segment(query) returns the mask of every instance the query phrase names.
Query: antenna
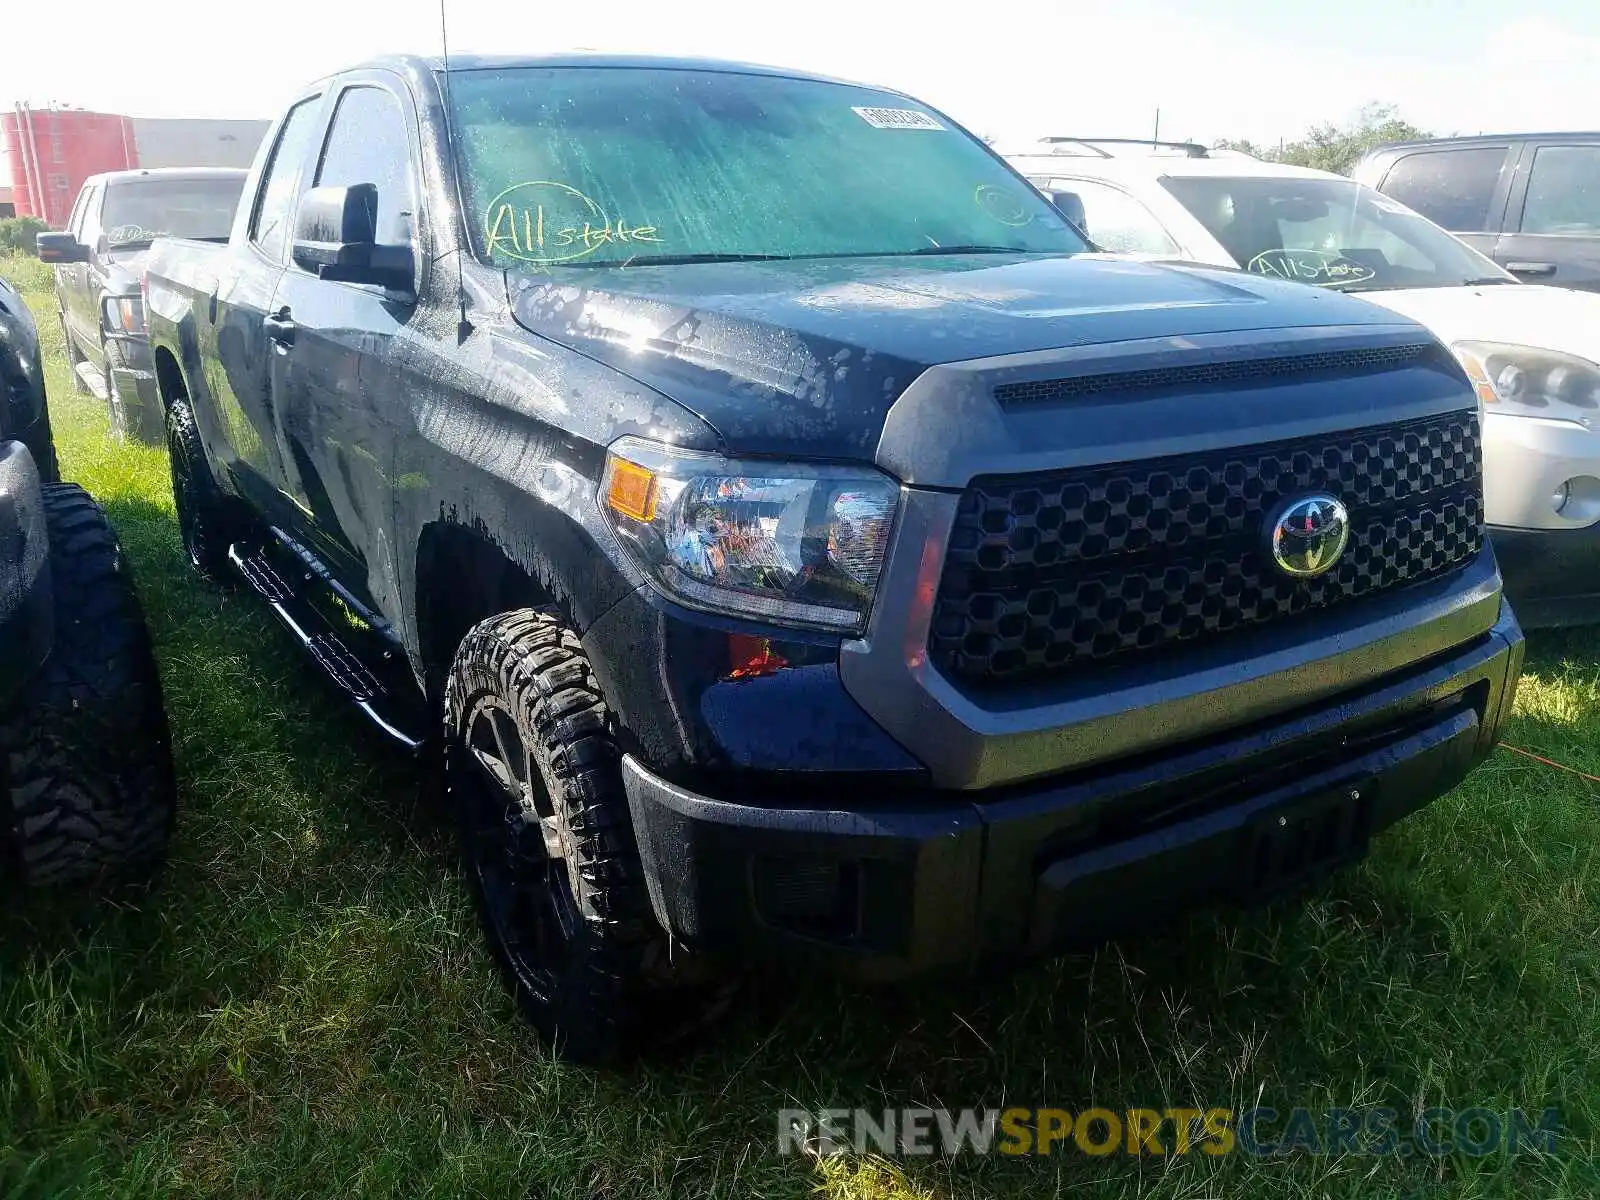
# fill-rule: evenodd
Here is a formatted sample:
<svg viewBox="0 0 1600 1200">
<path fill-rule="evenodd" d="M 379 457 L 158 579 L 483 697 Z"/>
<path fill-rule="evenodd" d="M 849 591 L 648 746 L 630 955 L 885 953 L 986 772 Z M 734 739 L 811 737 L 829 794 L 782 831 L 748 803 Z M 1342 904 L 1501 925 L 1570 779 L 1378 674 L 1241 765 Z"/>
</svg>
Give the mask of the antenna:
<svg viewBox="0 0 1600 1200">
<path fill-rule="evenodd" d="M 445 143 L 453 170 L 460 172 L 453 134 L 452 109 L 450 87 L 450 68 L 446 6 L 446 0 L 439 0 L 439 7 L 443 72 L 442 78 L 443 104 L 443 128 Z M 462 259 L 463 249 L 458 247 L 456 254 L 458 283 L 457 296 L 459 313 L 458 330 L 458 345 L 474 331 L 468 316 L 468 306 Z M 463 233 L 470 237 L 470 232 L 465 228 L 468 218 L 463 211 Z M 461 191 L 457 186 L 458 205 Z"/>
</svg>

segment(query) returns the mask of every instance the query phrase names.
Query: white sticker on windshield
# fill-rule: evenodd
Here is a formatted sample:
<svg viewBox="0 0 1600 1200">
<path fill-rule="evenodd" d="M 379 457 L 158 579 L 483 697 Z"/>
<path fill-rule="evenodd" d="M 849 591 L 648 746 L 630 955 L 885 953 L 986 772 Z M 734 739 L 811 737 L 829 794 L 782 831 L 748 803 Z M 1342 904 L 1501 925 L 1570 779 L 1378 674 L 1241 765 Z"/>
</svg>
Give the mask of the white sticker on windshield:
<svg viewBox="0 0 1600 1200">
<path fill-rule="evenodd" d="M 853 111 L 869 124 L 879 129 L 909 129 L 944 130 L 944 126 L 929 114 L 920 111 L 894 108 L 853 106 Z"/>
</svg>

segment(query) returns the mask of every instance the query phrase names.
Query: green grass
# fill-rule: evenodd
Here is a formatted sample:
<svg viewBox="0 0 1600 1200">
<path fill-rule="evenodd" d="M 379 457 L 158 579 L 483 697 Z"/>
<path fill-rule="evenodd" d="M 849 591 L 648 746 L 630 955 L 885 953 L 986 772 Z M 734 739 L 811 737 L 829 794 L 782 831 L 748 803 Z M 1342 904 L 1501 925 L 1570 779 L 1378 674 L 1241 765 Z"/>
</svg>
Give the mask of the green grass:
<svg viewBox="0 0 1600 1200">
<path fill-rule="evenodd" d="M 1596 787 L 1503 751 L 1460 789 L 1379 840 L 1369 861 L 1304 903 L 1230 916 L 1180 915 L 1156 935 L 990 979 L 869 994 L 822 981 L 751 983 L 729 1024 L 695 1053 L 603 1074 L 554 1064 L 514 1014 L 483 950 L 442 819 L 418 802 L 411 770 L 320 685 L 253 599 L 200 584 L 183 567 L 162 453 L 110 443 L 100 407 L 70 392 L 51 315 L 49 381 L 65 471 L 108 504 L 136 570 L 162 664 L 180 776 L 182 815 L 170 867 L 155 891 L 109 909 L 65 908 L 29 898 L 0 915 L 0 1196 L 619 1197 L 660 1195 L 886 1197 L 1059 1196 L 1264 1197 L 1447 1194 L 1461 1197 L 1595 1195 L 1600 1079 L 1600 880 Z M 812 1159 L 774 1154 L 779 1107 L 1260 1104 L 1561 1108 L 1565 1129 L 1555 1156 L 1420 1159 L 1085 1158 Z M 1600 775 L 1600 636 L 1587 633 L 1536 637 L 1509 741 Z"/>
</svg>

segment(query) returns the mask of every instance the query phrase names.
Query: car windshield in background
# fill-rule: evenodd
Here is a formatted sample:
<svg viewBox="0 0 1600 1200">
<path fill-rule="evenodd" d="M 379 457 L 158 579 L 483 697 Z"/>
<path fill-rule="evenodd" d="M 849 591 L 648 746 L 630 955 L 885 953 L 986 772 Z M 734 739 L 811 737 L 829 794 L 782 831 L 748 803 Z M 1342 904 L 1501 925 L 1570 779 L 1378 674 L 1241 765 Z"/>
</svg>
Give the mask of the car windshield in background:
<svg viewBox="0 0 1600 1200">
<path fill-rule="evenodd" d="M 1346 291 L 1455 286 L 1471 283 L 1513 281 L 1502 270 L 1461 242 L 1392 199 L 1352 181 L 1330 179 L 1169 177 L 1162 183 L 1197 218 L 1244 270 Z"/>
<path fill-rule="evenodd" d="M 175 237 L 202 240 L 227 240 L 243 185 L 242 175 L 167 179 L 145 178 L 111 183 L 108 187 L 101 221 L 110 247 L 127 247 L 149 243 L 159 237 Z"/>
<path fill-rule="evenodd" d="M 969 135 L 904 97 L 847 85 L 757 74 L 636 68 L 563 67 L 453 71 L 449 87 L 469 219 L 479 254 L 500 266 L 554 267 L 659 262 L 1016 251 L 1071 254 L 1088 248 L 1057 211 Z"/>
</svg>

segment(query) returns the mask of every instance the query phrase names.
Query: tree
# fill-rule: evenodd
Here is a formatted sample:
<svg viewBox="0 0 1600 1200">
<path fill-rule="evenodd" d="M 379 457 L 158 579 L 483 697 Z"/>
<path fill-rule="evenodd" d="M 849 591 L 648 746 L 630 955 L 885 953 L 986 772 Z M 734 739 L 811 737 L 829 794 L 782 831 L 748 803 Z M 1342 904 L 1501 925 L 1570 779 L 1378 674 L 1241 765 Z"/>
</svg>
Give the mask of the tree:
<svg viewBox="0 0 1600 1200">
<path fill-rule="evenodd" d="M 1403 118 L 1395 105 L 1371 103 L 1359 110 L 1355 122 L 1347 126 L 1325 123 L 1314 126 L 1299 140 L 1285 143 L 1276 149 L 1259 148 L 1247 140 L 1226 138 L 1215 143 L 1215 148 L 1238 150 L 1264 160 L 1309 167 L 1349 175 L 1368 150 L 1381 143 L 1425 138 L 1433 135 Z"/>
<path fill-rule="evenodd" d="M 33 217 L 0 218 L 0 252 L 7 252 L 31 255 L 35 255 L 35 235 L 50 228 L 43 220 Z"/>
</svg>

